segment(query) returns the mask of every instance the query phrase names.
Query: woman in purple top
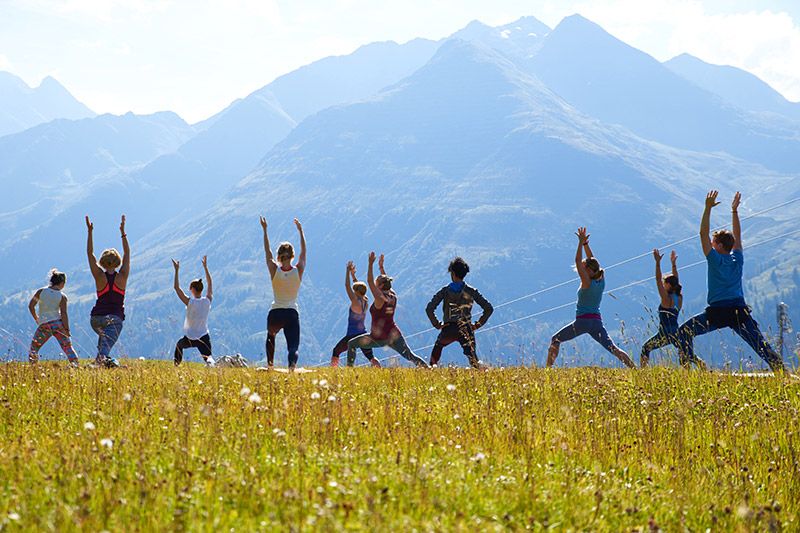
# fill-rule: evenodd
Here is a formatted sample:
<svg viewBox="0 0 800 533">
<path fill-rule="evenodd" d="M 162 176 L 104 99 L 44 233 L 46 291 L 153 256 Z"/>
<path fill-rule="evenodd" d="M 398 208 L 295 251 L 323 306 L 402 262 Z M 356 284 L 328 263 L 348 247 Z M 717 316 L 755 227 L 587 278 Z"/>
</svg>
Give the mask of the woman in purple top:
<svg viewBox="0 0 800 533">
<path fill-rule="evenodd" d="M 346 266 L 345 287 L 350 303 L 348 310 L 348 326 L 346 335 L 334 346 L 331 361 L 331 366 L 338 367 L 341 354 L 347 351 L 349 340 L 366 333 L 365 323 L 367 310 L 369 305 L 367 294 L 367 284 L 357 280 L 355 266 L 351 260 Z M 373 351 L 370 347 L 361 347 L 362 352 L 374 367 L 381 367 L 380 362 L 374 358 Z M 348 358 L 348 366 L 353 366 L 355 361 Z"/>
<path fill-rule="evenodd" d="M 122 329 L 125 317 L 124 308 L 124 299 L 127 282 L 130 271 L 130 249 L 125 229 L 125 215 L 121 216 L 120 230 L 123 250 L 122 256 L 114 247 L 103 251 L 99 260 L 94 256 L 93 239 L 93 224 L 86 215 L 87 235 L 87 255 L 91 273 L 95 282 L 97 294 L 97 301 L 91 312 L 91 327 L 98 335 L 98 351 L 95 362 L 98 365 L 110 368 L 119 367 L 119 362 L 110 355 L 111 350 L 118 339 Z"/>
</svg>

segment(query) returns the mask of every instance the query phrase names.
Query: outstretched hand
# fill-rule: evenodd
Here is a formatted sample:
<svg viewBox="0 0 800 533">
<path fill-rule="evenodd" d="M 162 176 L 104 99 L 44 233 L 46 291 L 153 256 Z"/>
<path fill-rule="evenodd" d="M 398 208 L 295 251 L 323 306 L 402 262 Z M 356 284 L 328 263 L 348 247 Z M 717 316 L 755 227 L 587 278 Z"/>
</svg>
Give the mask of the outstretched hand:
<svg viewBox="0 0 800 533">
<path fill-rule="evenodd" d="M 384 258 L 385 260 L 384 254 L 381 254 L 379 257 L 378 262 L 380 270 L 383 271 L 384 267 Z"/>
<path fill-rule="evenodd" d="M 303 231 L 302 225 L 300 221 L 296 218 L 294 219 L 294 223 L 298 231 L 301 232 Z"/>
<path fill-rule="evenodd" d="M 346 269 L 347 271 L 354 274 L 356 269 L 354 264 L 353 261 L 348 261 Z"/>
<path fill-rule="evenodd" d="M 585 227 L 579 227 L 577 232 L 575 234 L 578 238 L 580 243 L 582 244 L 586 244 L 587 243 L 590 236 L 591 235 L 587 233 L 587 228 Z"/>
<path fill-rule="evenodd" d="M 260 220 L 260 224 L 263 230 L 266 231 L 267 229 L 267 221 L 265 217 L 264 216 L 260 216 L 259 218 Z"/>
<path fill-rule="evenodd" d="M 737 212 L 740 204 L 741 202 L 741 192 L 737 191 L 732 202 L 732 210 L 733 212 Z"/>
<path fill-rule="evenodd" d="M 706 209 L 710 209 L 720 204 L 717 199 L 719 192 L 716 190 L 711 190 L 707 195 L 705 201 L 705 205 Z"/>
<path fill-rule="evenodd" d="M 85 217 L 85 221 L 87 228 L 87 229 L 89 232 L 93 231 L 93 224 L 90 220 L 89 216 L 87 214 Z"/>
<path fill-rule="evenodd" d="M 670 256 L 671 263 L 674 264 L 677 262 L 678 257 L 677 253 L 673 250 L 672 249 Z"/>
<path fill-rule="evenodd" d="M 203 267 L 206 271 L 208 268 L 207 261 L 207 257 L 208 256 L 204 255 L 201 261 Z"/>
<path fill-rule="evenodd" d="M 663 256 L 664 255 L 660 253 L 659 249 L 655 248 L 653 251 L 653 256 L 656 262 L 658 263 L 662 260 Z"/>
<path fill-rule="evenodd" d="M 123 214 L 121 217 L 120 227 L 120 231 L 122 236 L 125 236 L 126 233 L 125 232 L 126 216 Z"/>
<path fill-rule="evenodd" d="M 172 259 L 172 263 L 175 270 L 176 271 L 178 271 L 180 266 L 180 262 L 174 259 Z"/>
<path fill-rule="evenodd" d="M 376 259 L 376 255 L 374 251 L 371 251 L 369 255 L 368 260 L 370 264 L 374 264 L 374 263 Z"/>
</svg>

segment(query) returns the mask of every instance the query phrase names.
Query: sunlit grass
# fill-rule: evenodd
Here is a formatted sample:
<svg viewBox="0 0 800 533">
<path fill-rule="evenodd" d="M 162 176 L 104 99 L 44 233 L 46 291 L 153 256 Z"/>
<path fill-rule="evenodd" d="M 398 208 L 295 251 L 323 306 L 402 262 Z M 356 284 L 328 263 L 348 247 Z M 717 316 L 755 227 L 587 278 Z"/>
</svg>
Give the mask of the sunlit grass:
<svg viewBox="0 0 800 533">
<path fill-rule="evenodd" d="M 774 378 L 744 378 L 667 369 L 639 371 L 586 369 L 564 370 L 511 369 L 486 372 L 442 369 L 436 371 L 343 369 L 291 375 L 243 369 L 212 370 L 190 365 L 176 369 L 164 362 L 131 362 L 128 369 L 68 371 L 63 364 L 7 364 L 0 367 L 0 526 L 12 529 L 163 530 L 333 530 L 337 529 L 418 530 L 584 529 L 597 530 L 739 530 L 797 529 L 800 509 L 800 459 L 797 455 L 799 391 L 796 381 Z"/>
</svg>

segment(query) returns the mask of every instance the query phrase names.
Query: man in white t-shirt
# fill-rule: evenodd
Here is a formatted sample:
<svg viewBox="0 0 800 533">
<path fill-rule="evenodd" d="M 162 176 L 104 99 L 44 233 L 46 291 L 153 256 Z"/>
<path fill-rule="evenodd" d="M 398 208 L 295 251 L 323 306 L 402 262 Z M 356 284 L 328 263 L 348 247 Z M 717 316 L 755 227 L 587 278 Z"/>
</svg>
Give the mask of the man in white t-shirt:
<svg viewBox="0 0 800 533">
<path fill-rule="evenodd" d="M 183 359 L 183 351 L 187 348 L 197 348 L 208 367 L 215 367 L 215 362 L 212 356 L 212 350 L 210 336 L 208 328 L 208 318 L 213 297 L 212 288 L 212 279 L 207 264 L 207 257 L 203 256 L 202 262 L 208 287 L 205 296 L 201 296 L 204 288 L 203 281 L 199 278 L 191 282 L 189 287 L 192 297 L 188 298 L 180 287 L 179 276 L 180 262 L 172 260 L 175 272 L 174 277 L 174 288 L 179 298 L 186 307 L 186 315 L 184 325 L 184 336 L 177 342 L 174 354 L 174 362 L 176 366 L 180 365 Z"/>
</svg>

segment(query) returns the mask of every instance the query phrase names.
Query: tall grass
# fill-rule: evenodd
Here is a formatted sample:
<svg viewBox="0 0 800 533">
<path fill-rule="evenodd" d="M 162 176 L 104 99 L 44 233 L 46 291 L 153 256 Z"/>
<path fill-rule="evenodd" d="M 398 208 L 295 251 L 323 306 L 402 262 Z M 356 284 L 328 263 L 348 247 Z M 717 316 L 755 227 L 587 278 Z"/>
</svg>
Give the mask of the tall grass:
<svg viewBox="0 0 800 533">
<path fill-rule="evenodd" d="M 275 530 L 481 530 L 564 529 L 613 531 L 630 530 L 794 530 L 800 527 L 800 467 L 797 449 L 800 400 L 797 382 L 776 378 L 748 378 L 656 368 L 643 371 L 596 369 L 553 370 L 511 369 L 482 372 L 448 368 L 434 371 L 326 369 L 307 374 L 262 373 L 249 369 L 210 370 L 189 365 L 175 370 L 169 363 L 131 362 L 129 369 L 69 371 L 55 364 L 0 366 L 0 527 L 12 530 Z"/>
</svg>

